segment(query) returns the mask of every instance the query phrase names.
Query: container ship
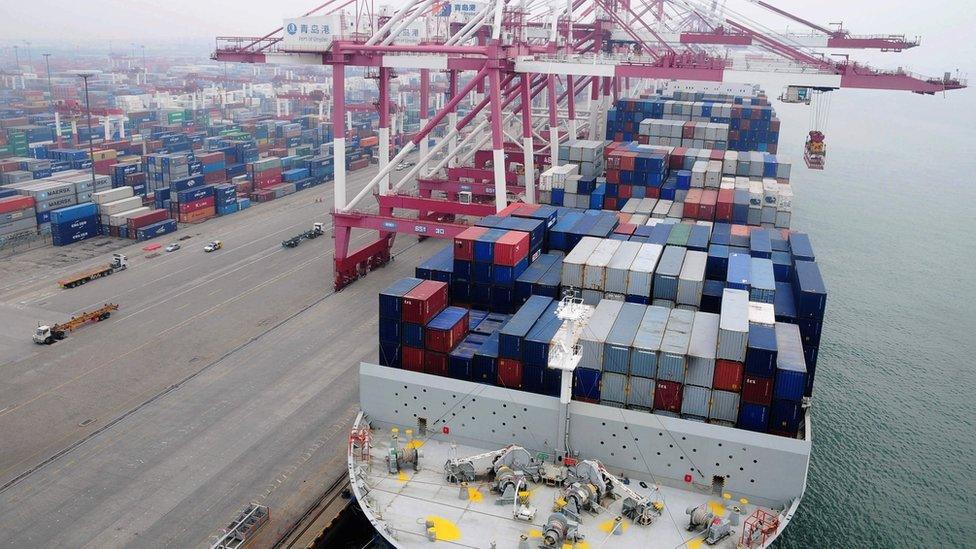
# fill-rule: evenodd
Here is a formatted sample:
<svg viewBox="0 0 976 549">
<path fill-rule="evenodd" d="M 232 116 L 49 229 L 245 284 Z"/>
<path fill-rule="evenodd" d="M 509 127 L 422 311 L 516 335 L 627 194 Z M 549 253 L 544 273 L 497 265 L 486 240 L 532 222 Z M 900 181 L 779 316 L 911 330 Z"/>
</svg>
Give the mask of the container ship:
<svg viewBox="0 0 976 549">
<path fill-rule="evenodd" d="M 791 160 L 776 153 L 779 121 L 765 97 L 660 90 L 652 96 L 618 100 L 607 113 L 606 140 L 573 140 L 559 147 L 560 165 L 540 174 L 540 204 L 517 203 L 479 220 L 416 269 L 416 277 L 399 280 L 378 295 L 378 361 L 359 365 L 360 411 L 349 437 L 348 472 L 355 501 L 381 537 L 395 548 L 425 547 L 436 541 L 452 546 L 493 548 L 634 547 L 767 547 L 788 527 L 805 491 L 812 437 L 810 406 L 827 295 L 809 236 L 790 229 L 793 195 L 790 183 Z"/>
</svg>

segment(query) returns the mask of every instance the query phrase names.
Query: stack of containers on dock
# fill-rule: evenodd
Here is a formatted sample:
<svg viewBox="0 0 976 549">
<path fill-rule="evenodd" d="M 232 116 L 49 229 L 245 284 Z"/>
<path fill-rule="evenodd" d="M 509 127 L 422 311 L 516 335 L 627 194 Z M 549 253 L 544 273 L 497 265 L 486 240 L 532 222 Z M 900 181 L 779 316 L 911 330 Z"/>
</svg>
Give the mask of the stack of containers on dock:
<svg viewBox="0 0 976 549">
<path fill-rule="evenodd" d="M 231 184 L 214 185 L 215 214 L 221 216 L 237 212 L 239 209 L 237 193 L 236 187 Z"/>
<path fill-rule="evenodd" d="M 264 159 L 255 161 L 247 164 L 247 173 L 253 185 L 254 190 L 251 195 L 252 200 L 259 202 L 266 202 L 276 198 L 276 192 L 270 188 L 275 187 L 281 184 L 282 180 L 282 168 L 281 159 L 276 157 L 271 157 Z"/>
<path fill-rule="evenodd" d="M 196 156 L 197 160 L 201 163 L 201 170 L 205 184 L 219 184 L 227 181 L 226 162 L 226 157 L 224 153 L 219 151 L 203 153 Z"/>
<path fill-rule="evenodd" d="M 63 246 L 91 238 L 100 234 L 98 206 L 90 202 L 84 204 L 58 209 L 51 213 L 51 227 L 52 241 L 55 246 Z"/>
<path fill-rule="evenodd" d="M 7 196 L 0 199 L 0 247 L 15 244 L 19 241 L 32 236 L 38 234 L 34 199 L 29 196 Z"/>
<path fill-rule="evenodd" d="M 99 221 L 103 228 L 103 232 L 111 236 L 126 238 L 131 237 L 128 233 L 128 218 L 143 215 L 153 210 L 142 206 L 142 198 L 134 195 L 134 190 L 130 187 L 121 187 L 95 193 L 91 196 L 97 206 L 97 212 L 99 216 Z"/>
<path fill-rule="evenodd" d="M 216 199 L 213 186 L 207 185 L 200 185 L 203 183 L 202 176 L 196 176 L 170 188 L 171 211 L 181 223 L 192 223 L 201 222 L 216 216 Z"/>
</svg>

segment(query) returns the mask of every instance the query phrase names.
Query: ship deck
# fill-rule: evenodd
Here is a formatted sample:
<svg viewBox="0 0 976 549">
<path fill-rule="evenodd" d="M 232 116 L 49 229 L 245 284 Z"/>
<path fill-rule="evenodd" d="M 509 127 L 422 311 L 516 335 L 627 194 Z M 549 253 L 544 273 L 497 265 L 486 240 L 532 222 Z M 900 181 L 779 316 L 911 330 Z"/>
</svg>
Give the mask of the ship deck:
<svg viewBox="0 0 976 549">
<path fill-rule="evenodd" d="M 468 484 L 465 498 L 461 486 L 446 481 L 443 466 L 452 457 L 470 456 L 497 449 L 488 446 L 456 445 L 456 454 L 450 443 L 433 437 L 408 443 L 402 436 L 408 426 L 400 426 L 400 447 L 405 442 L 421 449 L 419 472 L 409 467 L 395 474 L 389 472 L 386 461 L 393 441 L 389 428 L 372 430 L 372 447 L 368 460 L 350 458 L 350 471 L 358 477 L 354 490 L 370 520 L 389 541 L 402 548 L 429 547 L 428 524 L 432 524 L 435 541 L 450 546 L 480 548 L 518 548 L 521 536 L 526 536 L 527 547 L 541 547 L 543 531 L 556 502 L 560 497 L 561 487 L 531 482 L 528 488 L 528 505 L 537 509 L 531 521 L 515 520 L 513 503 L 498 504 L 500 494 L 492 491 L 490 480 L 481 474 L 479 480 Z M 638 525 L 625 518 L 615 529 L 615 518 L 621 515 L 623 496 L 601 500 L 602 511 L 583 514 L 579 530 L 585 537 L 574 544 L 562 545 L 568 549 L 678 547 L 696 548 L 705 545 L 704 533 L 687 529 L 689 523 L 686 509 L 704 504 L 716 516 L 731 519 L 733 532 L 711 547 L 737 547 L 745 520 L 759 507 L 742 498 L 693 485 L 688 489 L 654 483 L 655 478 L 629 478 L 628 488 L 664 503 L 663 512 L 649 525 Z M 791 507 L 777 511 L 761 509 L 779 517 L 780 528 L 754 547 L 766 547 L 787 524 L 798 500 Z M 624 480 L 623 474 L 608 467 L 608 471 Z M 479 472 L 485 469 L 489 462 L 480 463 Z"/>
</svg>

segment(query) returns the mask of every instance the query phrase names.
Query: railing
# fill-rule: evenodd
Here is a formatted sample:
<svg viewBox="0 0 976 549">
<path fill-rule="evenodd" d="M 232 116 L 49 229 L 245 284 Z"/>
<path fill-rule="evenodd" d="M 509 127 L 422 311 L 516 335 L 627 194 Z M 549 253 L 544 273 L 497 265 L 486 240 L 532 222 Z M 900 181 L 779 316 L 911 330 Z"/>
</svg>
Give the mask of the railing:
<svg viewBox="0 0 976 549">
<path fill-rule="evenodd" d="M 278 51 L 278 45 L 284 39 L 281 37 L 241 37 L 219 36 L 216 39 L 216 51 L 220 52 L 235 53 L 266 53 Z"/>
</svg>

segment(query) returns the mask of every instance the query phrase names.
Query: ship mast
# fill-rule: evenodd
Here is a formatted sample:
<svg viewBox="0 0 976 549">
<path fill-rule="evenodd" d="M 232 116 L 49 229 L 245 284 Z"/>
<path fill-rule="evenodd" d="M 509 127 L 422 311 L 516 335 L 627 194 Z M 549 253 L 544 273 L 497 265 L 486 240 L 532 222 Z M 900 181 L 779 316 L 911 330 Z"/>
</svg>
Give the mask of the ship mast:
<svg viewBox="0 0 976 549">
<path fill-rule="evenodd" d="M 561 377 L 559 403 L 559 418 L 557 427 L 558 439 L 562 444 L 562 451 L 564 456 L 572 455 L 569 440 L 570 426 L 569 404 L 572 396 L 572 385 L 573 373 L 579 364 L 581 359 L 580 348 L 578 342 L 587 321 L 592 312 L 592 308 L 584 305 L 581 299 L 573 296 L 569 295 L 563 297 L 556 310 L 557 317 L 564 321 L 550 347 L 547 367 L 561 371 Z"/>
</svg>

